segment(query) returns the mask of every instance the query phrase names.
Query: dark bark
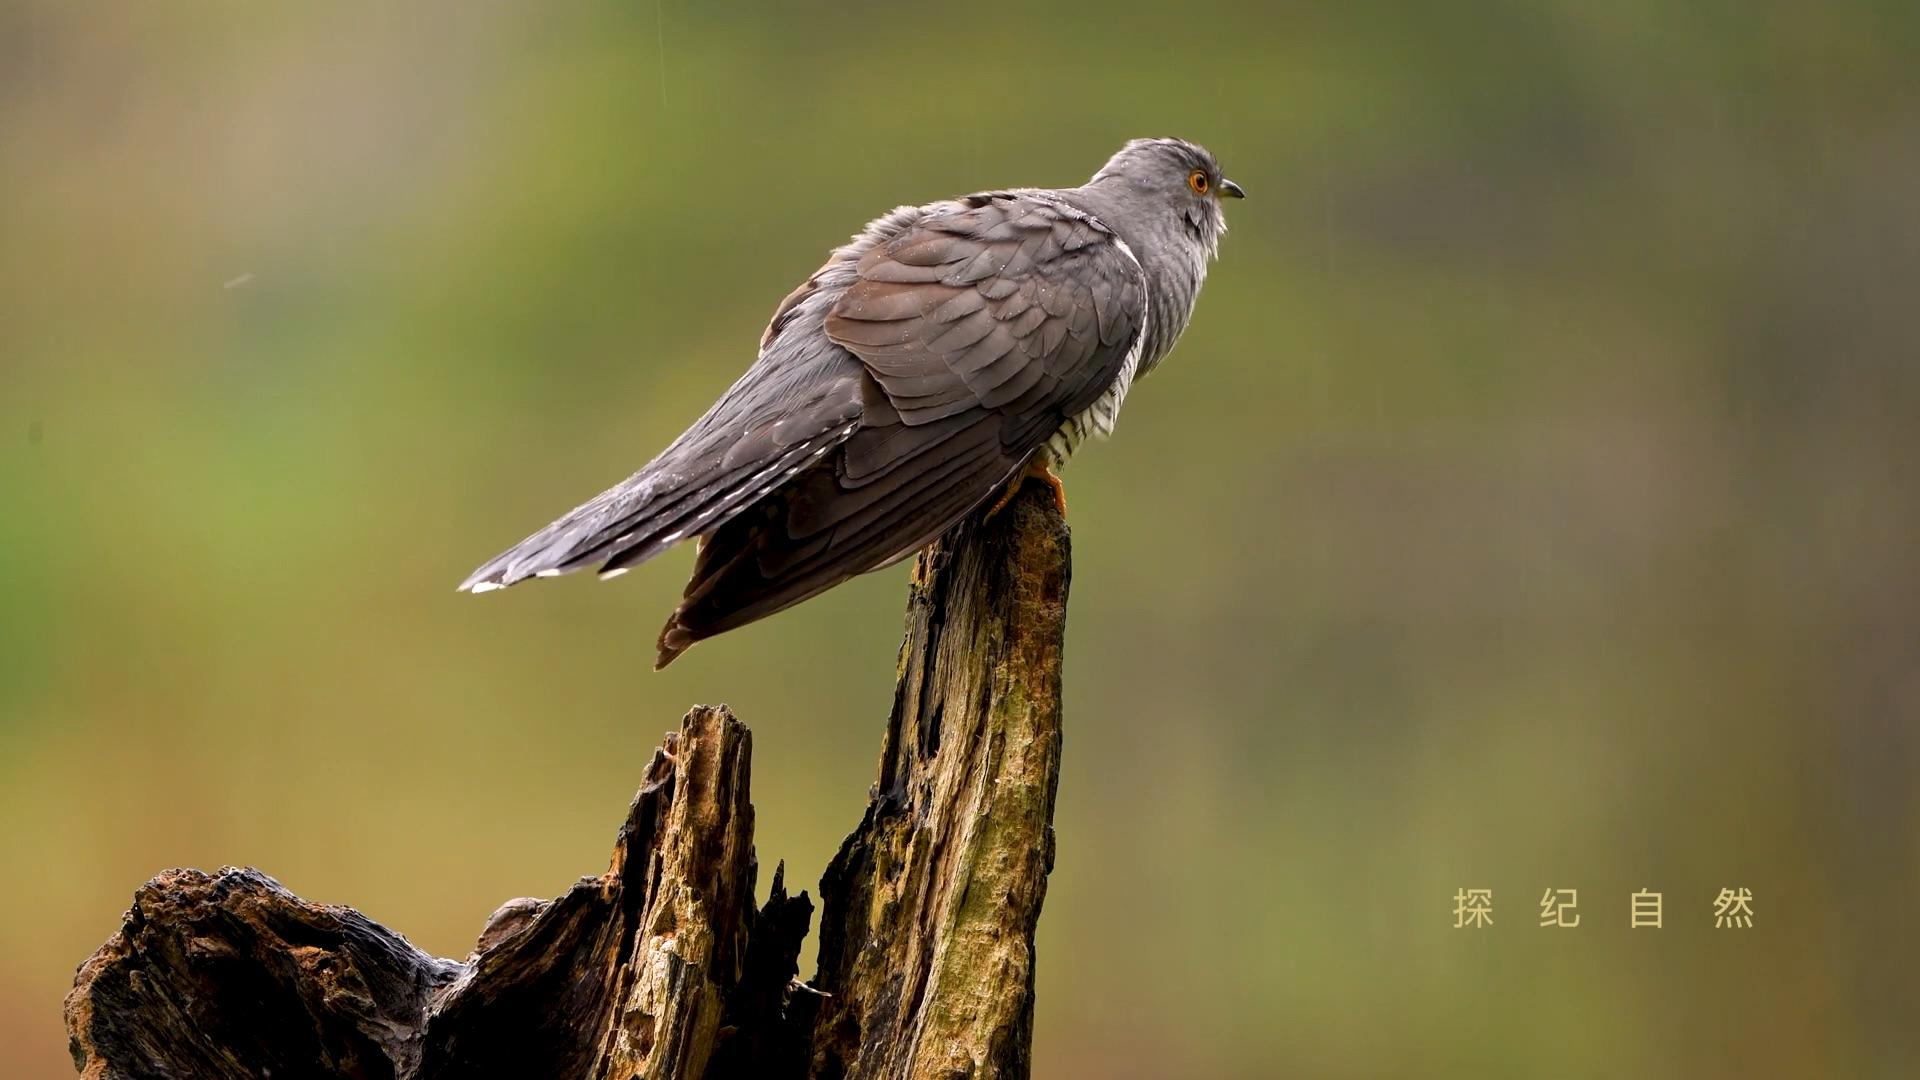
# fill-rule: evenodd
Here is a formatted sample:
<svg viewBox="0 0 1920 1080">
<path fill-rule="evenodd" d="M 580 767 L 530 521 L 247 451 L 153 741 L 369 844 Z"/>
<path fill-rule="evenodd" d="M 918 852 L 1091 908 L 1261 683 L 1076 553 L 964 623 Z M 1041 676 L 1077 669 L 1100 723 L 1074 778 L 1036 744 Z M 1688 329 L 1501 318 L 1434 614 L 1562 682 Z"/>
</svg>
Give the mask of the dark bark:
<svg viewBox="0 0 1920 1080">
<path fill-rule="evenodd" d="M 139 890 L 120 930 L 80 968 L 65 1009 L 75 1064 L 86 1077 L 378 1078 L 541 1077 L 816 1080 L 1027 1076 L 1033 1006 L 1033 937 L 1052 859 L 1052 815 L 1060 751 L 1060 671 L 1068 569 L 1067 530 L 1043 489 L 1034 487 L 989 523 L 962 525 L 916 562 L 894 705 L 868 810 L 823 877 L 821 959 L 813 987 L 795 981 L 796 962 L 813 910 L 806 893 L 790 898 L 777 868 L 767 903 L 756 911 L 749 730 L 722 707 L 696 707 L 654 756 L 619 832 L 608 869 L 551 900 L 515 899 L 496 911 L 465 962 L 434 958 L 353 910 L 305 902 L 254 869 L 167 870 Z"/>
</svg>

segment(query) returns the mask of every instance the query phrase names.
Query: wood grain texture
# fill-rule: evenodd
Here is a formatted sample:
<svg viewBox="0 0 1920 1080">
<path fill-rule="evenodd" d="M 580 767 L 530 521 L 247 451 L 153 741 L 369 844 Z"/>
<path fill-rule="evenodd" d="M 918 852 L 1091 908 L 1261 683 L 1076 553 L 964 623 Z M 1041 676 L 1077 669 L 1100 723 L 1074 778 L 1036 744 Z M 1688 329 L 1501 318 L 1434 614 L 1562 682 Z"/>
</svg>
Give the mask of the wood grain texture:
<svg viewBox="0 0 1920 1080">
<path fill-rule="evenodd" d="M 167 870 L 139 889 L 119 931 L 79 968 L 65 1012 L 75 1066 L 90 1080 L 157 1077 L 396 1078 L 580 1077 L 601 1080 L 1016 1078 L 1028 1076 L 1033 1005 L 1034 934 L 1053 853 L 1051 823 L 1060 755 L 1060 671 L 1068 570 L 1067 530 L 1044 488 L 1032 486 L 990 522 L 962 524 L 916 563 L 895 699 L 868 810 L 824 875 L 820 967 L 811 987 L 794 978 L 814 906 L 805 893 L 789 897 L 777 869 L 765 904 L 756 909 L 750 732 L 723 707 L 695 707 L 652 757 L 618 834 L 608 868 L 550 900 L 522 898 L 500 906 L 464 962 L 432 957 L 354 910 L 306 902 L 255 869 Z"/>
<path fill-rule="evenodd" d="M 866 815 L 821 879 L 823 908 L 817 988 L 834 996 L 820 1000 L 813 1036 L 812 1076 L 853 1080 L 1022 1077 L 1028 1074 L 1034 994 L 1034 935 L 1055 850 L 1052 823 L 1061 751 L 1061 666 L 1070 560 L 1068 531 L 1041 485 L 1031 485 L 986 525 L 965 524 L 918 556 L 892 712 Z"/>
</svg>

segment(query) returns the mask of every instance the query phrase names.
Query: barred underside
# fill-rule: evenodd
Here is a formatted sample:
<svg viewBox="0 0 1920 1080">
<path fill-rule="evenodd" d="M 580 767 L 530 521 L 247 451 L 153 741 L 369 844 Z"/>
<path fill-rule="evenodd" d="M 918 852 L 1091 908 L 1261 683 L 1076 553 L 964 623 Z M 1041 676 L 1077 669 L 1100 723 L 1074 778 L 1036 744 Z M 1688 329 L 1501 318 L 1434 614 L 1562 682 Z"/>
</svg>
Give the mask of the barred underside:
<svg viewBox="0 0 1920 1080">
<path fill-rule="evenodd" d="M 1147 335 L 1144 326 L 1129 351 L 1115 381 L 1093 405 L 1067 421 L 1048 440 L 1043 449 L 1052 467 L 1064 467 L 1081 444 L 1091 435 L 1104 439 L 1110 437 L 1116 426 L 1119 412 L 1137 372 Z"/>
</svg>

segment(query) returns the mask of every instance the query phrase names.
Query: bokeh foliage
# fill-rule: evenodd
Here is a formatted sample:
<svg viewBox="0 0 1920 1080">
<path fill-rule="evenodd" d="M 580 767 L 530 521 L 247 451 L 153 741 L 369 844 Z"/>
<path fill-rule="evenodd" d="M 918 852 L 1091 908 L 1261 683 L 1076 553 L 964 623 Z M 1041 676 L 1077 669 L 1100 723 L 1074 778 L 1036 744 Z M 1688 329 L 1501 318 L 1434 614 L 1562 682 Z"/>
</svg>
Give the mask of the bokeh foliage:
<svg viewBox="0 0 1920 1080">
<path fill-rule="evenodd" d="M 451 591 L 469 568 L 646 459 L 737 375 L 772 304 L 836 242 L 887 206 L 999 185 L 1078 183 L 1127 136 L 1177 133 L 1209 144 L 1249 192 L 1185 344 L 1132 398 L 1115 442 L 1088 450 L 1069 473 L 1077 542 L 1058 862 L 1041 936 L 1038 1076 L 1910 1075 L 1915 1068 L 1920 718 L 1920 336 L 1910 308 L 1920 279 L 1920 9 L 1909 3 L 880 4 L 89 4 L 4 0 L 0 15 L 0 1073 L 61 1075 L 60 996 L 145 875 L 171 864 L 255 863 L 311 898 L 350 904 L 455 956 L 501 899 L 554 893 L 601 863 L 647 751 L 690 702 L 728 700 L 754 728 L 760 857 L 811 883 L 862 807 L 888 702 L 904 570 L 875 575 L 648 673 L 651 639 L 681 586 L 684 551 L 608 586 L 572 579 L 476 600 Z M 1713 931 L 1711 899 L 1723 885 L 1755 891 L 1754 930 Z M 1450 930 L 1454 891 L 1494 888 L 1495 929 Z M 1578 887 L 1582 927 L 1537 929 L 1538 895 Z M 1664 890 L 1668 928 L 1628 931 L 1627 894 Z"/>
</svg>

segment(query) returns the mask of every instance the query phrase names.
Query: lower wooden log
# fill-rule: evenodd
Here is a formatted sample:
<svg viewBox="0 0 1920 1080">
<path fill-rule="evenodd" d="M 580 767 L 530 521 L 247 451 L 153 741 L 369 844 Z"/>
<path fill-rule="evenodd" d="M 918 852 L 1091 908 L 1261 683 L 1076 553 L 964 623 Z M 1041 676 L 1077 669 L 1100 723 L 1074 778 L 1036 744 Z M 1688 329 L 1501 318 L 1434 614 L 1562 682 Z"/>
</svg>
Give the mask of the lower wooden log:
<svg viewBox="0 0 1920 1080">
<path fill-rule="evenodd" d="M 885 1080 L 1026 1077 L 1035 997 L 1033 940 L 1054 848 L 1051 825 L 1060 754 L 1060 671 L 1069 559 L 1066 530 L 1047 492 L 1031 488 L 989 522 L 965 524 L 921 555 L 916 566 L 895 699 L 867 812 L 824 875 L 820 967 L 810 987 L 794 978 L 813 906 L 805 893 L 789 897 L 777 868 L 766 904 L 756 909 L 750 733 L 725 707 L 696 707 L 652 758 L 617 836 L 609 867 L 551 900 L 512 900 L 496 911 L 465 961 L 433 958 L 352 909 L 309 903 L 255 869 L 167 870 L 139 889 L 119 931 L 80 967 L 65 1012 L 75 1066 L 88 1078 L 395 1078 L 581 1077 L 596 1080 Z"/>
</svg>

